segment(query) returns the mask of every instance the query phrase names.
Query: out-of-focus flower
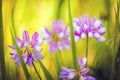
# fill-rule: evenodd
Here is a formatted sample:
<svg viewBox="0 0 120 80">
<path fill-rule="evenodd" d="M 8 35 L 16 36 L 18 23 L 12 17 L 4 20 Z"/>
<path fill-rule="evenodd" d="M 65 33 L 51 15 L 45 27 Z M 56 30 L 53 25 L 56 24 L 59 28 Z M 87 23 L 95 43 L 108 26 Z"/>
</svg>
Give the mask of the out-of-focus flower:
<svg viewBox="0 0 120 80">
<path fill-rule="evenodd" d="M 80 70 L 80 75 L 79 80 L 96 80 L 94 77 L 90 76 L 87 75 L 88 71 L 89 73 L 89 68 L 85 68 L 86 62 L 87 61 L 86 57 L 82 58 L 81 57 L 78 59 L 78 63 L 81 71 Z"/>
<path fill-rule="evenodd" d="M 49 52 L 54 53 L 57 51 L 55 50 L 60 50 L 61 51 L 65 49 L 69 49 L 70 43 L 69 39 L 70 37 L 69 27 L 64 27 L 63 21 L 61 20 L 57 20 L 59 21 L 53 21 L 51 25 L 52 26 L 52 30 L 49 30 L 46 26 L 43 31 L 42 30 L 43 36 L 44 38 L 49 45 Z"/>
<path fill-rule="evenodd" d="M 100 42 L 101 42 L 105 41 L 105 37 L 104 39 L 103 35 L 106 31 L 107 30 L 103 27 L 104 25 L 101 21 L 96 19 L 96 17 L 93 17 L 91 20 L 87 14 L 83 14 L 85 15 L 82 17 L 81 16 L 77 18 L 74 18 L 73 20 L 73 24 L 75 37 L 75 41 L 79 41 L 79 39 L 83 39 L 87 37 L 85 36 L 88 36 L 90 38 L 94 37 L 96 39 Z"/>
<path fill-rule="evenodd" d="M 76 75 L 76 71 L 72 69 L 69 69 L 65 67 L 62 67 L 62 72 L 60 72 L 59 78 L 63 78 L 69 80 L 74 79 L 74 78 Z"/>
<path fill-rule="evenodd" d="M 23 57 L 24 62 L 30 66 L 31 66 L 33 61 L 37 62 L 36 56 L 37 57 L 40 59 L 43 59 L 44 58 L 40 53 L 42 49 L 42 47 L 41 46 L 43 41 L 42 40 L 37 32 L 35 32 L 32 36 L 32 41 L 30 41 L 29 35 L 27 31 L 24 31 L 23 34 L 23 40 L 19 39 L 21 38 L 16 37 L 16 41 L 18 46 L 19 47 L 22 54 L 22 59 Z M 17 51 L 15 46 L 8 46 L 13 50 L 9 53 L 12 55 L 12 58 L 10 58 L 14 60 L 16 64 L 20 65 L 20 62 Z"/>
<path fill-rule="evenodd" d="M 78 63 L 81 69 L 82 68 L 86 65 L 87 60 L 86 57 L 82 58 L 81 57 L 78 59 Z"/>
<path fill-rule="evenodd" d="M 89 68 L 85 68 L 86 62 L 87 61 L 85 57 L 83 58 L 80 57 L 78 60 L 79 68 L 80 66 L 80 71 L 78 72 L 73 69 L 69 69 L 65 67 L 62 67 L 62 72 L 60 72 L 59 78 L 61 78 L 69 80 L 74 79 L 76 77 L 80 79 L 78 80 L 96 80 L 94 77 L 90 76 L 87 75 L 88 71 L 89 73 Z"/>
<path fill-rule="evenodd" d="M 80 76 L 79 80 L 96 80 L 94 77 L 90 76 Z"/>
</svg>

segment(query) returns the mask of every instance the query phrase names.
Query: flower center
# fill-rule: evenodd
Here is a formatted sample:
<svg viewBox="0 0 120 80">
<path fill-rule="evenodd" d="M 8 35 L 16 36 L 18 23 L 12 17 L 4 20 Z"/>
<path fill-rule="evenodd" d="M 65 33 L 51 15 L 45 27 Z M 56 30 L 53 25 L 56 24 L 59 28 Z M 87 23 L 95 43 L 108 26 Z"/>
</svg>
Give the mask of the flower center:
<svg viewBox="0 0 120 80">
<path fill-rule="evenodd" d="M 33 49 L 31 44 L 27 47 L 24 46 L 20 49 L 22 53 L 29 53 L 34 51 L 34 49 Z"/>
<path fill-rule="evenodd" d="M 59 38 L 59 37 L 56 32 L 53 31 L 52 34 L 52 38 L 53 42 L 63 41 Z"/>
</svg>

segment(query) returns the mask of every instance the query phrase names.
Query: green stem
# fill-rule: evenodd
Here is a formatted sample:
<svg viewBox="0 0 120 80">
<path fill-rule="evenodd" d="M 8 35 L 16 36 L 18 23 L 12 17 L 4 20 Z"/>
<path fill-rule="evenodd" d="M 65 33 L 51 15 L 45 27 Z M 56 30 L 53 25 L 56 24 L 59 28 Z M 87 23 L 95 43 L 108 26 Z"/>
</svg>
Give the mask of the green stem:
<svg viewBox="0 0 120 80">
<path fill-rule="evenodd" d="M 55 55 L 56 66 L 57 70 L 57 76 L 59 76 L 59 72 L 61 71 L 61 67 L 60 56 L 58 52 L 58 50 Z"/>
<path fill-rule="evenodd" d="M 4 34 L 3 27 L 2 14 L 2 0 L 0 0 L 0 42 L 1 40 L 0 47 L 0 62 L 2 74 L 2 80 L 6 80 L 6 70 L 5 61 L 4 48 Z"/>
<path fill-rule="evenodd" d="M 88 36 L 87 34 L 86 43 L 86 56 L 87 60 L 86 65 L 87 67 L 88 57 Z"/>
<path fill-rule="evenodd" d="M 53 78 L 49 72 L 41 61 L 35 53 L 35 56 L 38 62 L 41 67 L 44 74 L 46 78 L 46 80 L 53 80 Z"/>
<path fill-rule="evenodd" d="M 15 40 L 15 33 L 14 26 L 12 30 L 11 28 L 11 31 L 13 43 L 15 45 L 18 55 L 18 56 L 20 60 L 21 65 L 25 75 L 26 79 L 27 80 L 31 80 L 31 78 L 29 74 L 28 70 L 25 63 L 24 62 L 23 57 L 22 59 L 22 54 L 18 46 L 16 41 Z"/>
<path fill-rule="evenodd" d="M 12 27 L 10 28 L 12 36 L 13 44 L 15 45 L 18 55 L 18 56 L 20 60 L 21 65 L 26 78 L 26 80 L 31 80 L 31 78 L 29 74 L 28 70 L 25 63 L 24 62 L 23 57 L 22 59 L 22 54 L 18 46 L 16 41 L 15 40 L 16 35 L 14 23 L 14 15 L 15 3 L 14 4 L 11 15 Z"/>
<path fill-rule="evenodd" d="M 38 62 L 40 65 L 43 71 L 46 78 L 46 80 L 53 80 L 53 78 L 49 72 L 45 67 L 41 61 L 36 57 L 38 61 Z"/>
<path fill-rule="evenodd" d="M 110 78 L 110 80 L 114 80 L 114 76 L 115 66 L 115 61 L 117 53 L 118 47 L 117 38 L 118 38 L 119 24 L 119 13 L 120 1 L 117 0 L 117 12 L 115 11 L 116 12 L 115 17 L 116 15 L 116 20 L 115 31 L 113 32 L 115 32 L 114 36 L 113 49 L 112 54 L 113 54 L 112 67 Z"/>
<path fill-rule="evenodd" d="M 72 51 L 73 63 L 75 69 L 78 70 L 77 65 L 77 60 L 76 51 L 74 38 L 74 34 L 72 22 L 72 19 L 70 7 L 70 0 L 68 0 L 68 13 L 69 17 L 70 29 L 71 42 L 72 47 Z"/>
<path fill-rule="evenodd" d="M 106 9 L 107 13 L 107 37 L 108 41 L 111 35 L 110 34 L 110 27 L 111 15 L 111 0 L 105 0 Z"/>
<path fill-rule="evenodd" d="M 56 16 L 57 14 L 56 19 L 58 20 L 60 16 L 60 13 L 62 5 L 64 1 L 65 0 L 59 0 L 59 2 L 57 10 L 57 12 Z"/>
<path fill-rule="evenodd" d="M 34 69 L 38 76 L 40 80 L 42 80 L 42 79 L 37 70 L 34 63 L 32 61 L 32 64 L 34 68 Z"/>
</svg>

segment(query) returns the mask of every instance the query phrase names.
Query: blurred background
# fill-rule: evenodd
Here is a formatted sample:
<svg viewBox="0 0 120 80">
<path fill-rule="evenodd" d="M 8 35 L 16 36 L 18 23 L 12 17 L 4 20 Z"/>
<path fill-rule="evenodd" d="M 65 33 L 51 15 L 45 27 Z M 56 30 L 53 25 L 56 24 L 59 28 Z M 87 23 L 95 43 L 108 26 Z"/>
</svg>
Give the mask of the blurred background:
<svg viewBox="0 0 120 80">
<path fill-rule="evenodd" d="M 1 4 L 2 10 L 2 15 L 4 44 L 4 53 L 6 69 L 7 80 L 25 80 L 25 77 L 21 67 L 16 65 L 12 59 L 11 61 L 11 55 L 8 53 L 12 50 L 7 46 L 9 45 L 13 45 L 11 36 L 10 27 L 14 27 L 18 37 L 19 36 L 22 40 L 22 34 L 24 30 L 28 31 L 30 35 L 34 33 L 35 31 L 39 32 L 46 26 L 51 27 L 51 23 L 53 20 L 57 20 L 61 19 L 63 20 L 65 25 L 69 25 L 68 6 L 68 0 L 2 0 L 2 6 Z M 89 66 L 91 70 L 89 74 L 94 76 L 97 80 L 110 80 L 110 76 L 111 68 L 112 64 L 111 64 L 113 57 L 114 54 L 112 52 L 113 47 L 115 47 L 111 44 L 114 43 L 114 33 L 116 23 L 115 16 L 115 10 L 117 10 L 117 0 L 94 0 L 96 1 L 90 0 L 71 0 L 71 8 L 72 18 L 76 17 L 81 16 L 84 14 L 89 14 L 90 19 L 94 16 L 98 17 L 96 18 L 102 20 L 106 29 L 106 34 L 105 32 L 104 36 L 106 39 L 106 41 L 101 43 L 98 42 L 94 39 L 89 39 L 88 60 L 88 66 Z M 56 80 L 57 80 L 55 66 L 53 58 L 55 56 L 47 52 L 47 48 L 48 48 L 46 44 L 43 44 L 43 51 L 41 52 L 45 57 L 44 61 L 43 59 L 42 61 L 54 78 Z M 62 52 L 61 51 L 62 61 L 62 65 L 71 68 L 73 67 L 72 58 L 72 56 L 71 47 L 70 50 L 66 50 Z M 86 44 L 86 40 L 80 40 L 80 41 L 76 43 L 77 58 L 78 57 L 84 57 L 85 55 Z M 115 60 L 115 69 L 114 80 L 120 80 L 120 53 L 119 49 L 117 49 Z M 30 75 L 32 76 L 32 80 L 38 80 L 38 78 L 34 71 L 33 67 L 27 67 L 29 70 Z M 37 69 L 44 80 L 45 80 L 45 77 L 38 63 L 36 63 Z M 117 38 L 117 40 L 118 48 L 120 47 L 119 43 L 120 35 Z M 120 17 L 120 16 L 116 16 L 119 17 Z M 120 23 L 119 26 L 120 28 Z"/>
</svg>

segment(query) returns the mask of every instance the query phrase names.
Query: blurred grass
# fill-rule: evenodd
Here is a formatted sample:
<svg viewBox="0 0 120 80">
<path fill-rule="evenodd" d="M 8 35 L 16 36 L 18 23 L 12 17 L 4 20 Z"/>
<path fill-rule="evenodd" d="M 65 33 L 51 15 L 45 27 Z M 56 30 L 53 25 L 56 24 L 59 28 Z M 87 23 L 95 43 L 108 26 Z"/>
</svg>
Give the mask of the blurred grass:
<svg viewBox="0 0 120 80">
<path fill-rule="evenodd" d="M 72 54 L 73 60 L 72 58 L 73 62 L 74 69 L 78 71 L 77 60 L 77 58 L 76 53 L 77 55 L 76 50 L 75 42 L 74 35 L 74 31 L 72 22 L 72 18 L 71 9 L 71 4 L 70 6 L 71 2 L 72 1 L 68 0 L 68 12 L 69 18 L 70 32 L 70 37 L 72 49 Z"/>
<path fill-rule="evenodd" d="M 0 33 L 1 31 L 0 36 L 0 42 L 1 40 L 0 49 L 0 71 L 2 76 L 0 77 L 2 80 L 6 80 L 6 70 L 5 61 L 5 57 L 4 44 L 4 33 L 3 26 L 3 22 L 2 9 L 2 0 L 0 0 Z"/>
<path fill-rule="evenodd" d="M 46 25 L 50 25 L 51 21 L 56 20 L 56 17 L 59 13 L 59 17 L 61 20 L 62 18 L 65 23 L 65 25 L 68 25 L 69 21 L 68 10 L 68 0 L 63 0 L 65 1 L 59 0 L 2 0 L 2 11 L 4 34 L 5 38 L 4 39 L 5 57 L 6 65 L 8 66 L 9 64 L 9 68 L 7 67 L 7 69 L 10 76 L 10 73 L 12 78 L 13 74 L 18 73 L 14 76 L 17 76 L 18 74 L 17 80 L 18 78 L 24 80 L 25 80 L 24 74 L 23 73 L 21 67 L 16 68 L 13 61 L 11 60 L 10 59 L 11 56 L 9 54 L 10 50 L 8 47 L 8 45 L 12 44 L 12 40 L 10 32 L 10 27 L 12 24 L 11 19 L 11 15 L 14 2 L 16 1 L 15 5 L 14 16 L 14 24 L 16 32 L 16 34 L 20 37 L 22 37 L 22 33 L 24 30 L 28 30 L 30 33 L 31 35 L 34 31 L 38 31 L 38 32 Z M 110 15 L 108 19 L 103 20 L 106 28 L 109 27 L 110 32 L 110 36 L 108 40 L 105 43 L 99 44 L 93 39 L 89 39 L 89 51 L 88 66 L 92 66 L 92 62 L 93 64 L 99 64 L 94 66 L 96 66 L 96 69 L 102 68 L 104 74 L 102 75 L 107 76 L 109 75 L 108 71 L 109 67 L 108 65 L 111 65 L 109 58 L 111 59 L 111 51 L 110 46 L 112 45 L 106 45 L 113 40 L 114 27 L 115 21 L 114 17 L 115 19 L 114 13 L 113 6 L 116 6 L 116 0 L 97 0 L 93 2 L 93 0 L 71 0 L 71 11 L 72 17 L 77 17 L 80 15 L 84 15 L 82 14 L 87 13 L 91 16 L 89 17 L 96 16 L 97 18 L 101 18 L 102 14 Z M 42 54 L 45 55 L 45 59 L 42 62 L 45 66 L 47 70 L 51 73 L 54 79 L 58 78 L 56 76 L 56 72 L 55 65 L 50 54 L 46 54 L 48 46 L 47 45 L 43 45 L 43 49 Z M 72 54 L 71 50 L 68 51 L 66 50 L 60 53 L 63 55 L 61 55 L 64 63 L 63 66 L 70 67 L 70 68 L 73 67 L 72 60 Z M 80 56 L 85 56 L 85 44 L 86 44 L 85 40 L 80 40 L 80 41 L 76 43 L 76 47 L 77 57 Z M 44 74 L 39 65 L 40 64 L 36 64 L 37 68 L 42 76 L 43 79 L 46 79 L 45 78 Z M 35 73 L 33 69 L 33 68 L 26 67 L 32 72 Z M 59 1 L 62 1 L 62 4 L 60 8 L 57 6 L 61 4 Z M 107 7 L 109 6 L 107 1 L 110 1 L 110 6 L 112 7 Z M 33 80 L 37 80 L 35 78 L 36 74 L 33 79 Z M 106 39 L 107 38 L 107 34 L 105 34 Z M 99 45 L 98 49 L 95 48 Z M 96 60 L 96 63 L 93 62 Z M 100 49 L 99 50 L 99 51 L 96 50 Z M 111 16 L 110 14 L 111 12 Z M 101 50 L 102 48 L 102 52 Z M 110 55 L 109 53 L 110 51 Z M 12 72 L 13 69 L 13 73 Z"/>
<path fill-rule="evenodd" d="M 113 80 L 115 75 L 114 76 L 115 72 L 115 60 L 117 56 L 117 53 L 119 45 L 118 39 L 119 29 L 119 15 L 120 11 L 119 13 L 120 9 L 119 11 L 120 7 L 120 1 L 118 0 L 117 1 L 117 8 L 115 10 L 115 20 L 116 20 L 114 32 L 115 33 L 113 39 L 114 37 L 113 42 L 113 46 L 112 51 L 113 57 L 112 62 L 111 75 L 110 76 L 111 80 Z"/>
<path fill-rule="evenodd" d="M 94 73 L 95 71 L 95 76 L 97 80 L 109 80 L 109 76 L 111 71 L 111 66 L 112 66 L 111 62 L 112 58 L 112 49 L 110 44 L 101 43 L 97 43 L 96 46 L 95 50 L 96 54 L 95 52 L 95 57 L 93 61 L 93 64 L 91 70 L 92 68 Z"/>
</svg>

